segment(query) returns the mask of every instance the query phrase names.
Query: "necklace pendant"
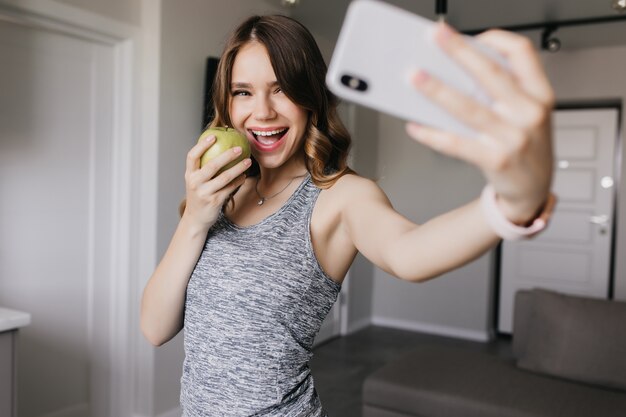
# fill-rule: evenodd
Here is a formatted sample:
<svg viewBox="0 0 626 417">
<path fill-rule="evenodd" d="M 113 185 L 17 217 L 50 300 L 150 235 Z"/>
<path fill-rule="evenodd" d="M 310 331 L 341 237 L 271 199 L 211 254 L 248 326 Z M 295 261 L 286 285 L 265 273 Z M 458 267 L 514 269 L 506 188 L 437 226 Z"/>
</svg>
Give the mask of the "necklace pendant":
<svg viewBox="0 0 626 417">
<path fill-rule="evenodd" d="M 257 203 L 258 206 L 260 206 L 264 204 L 265 200 L 265 198 L 260 198 Z"/>
</svg>

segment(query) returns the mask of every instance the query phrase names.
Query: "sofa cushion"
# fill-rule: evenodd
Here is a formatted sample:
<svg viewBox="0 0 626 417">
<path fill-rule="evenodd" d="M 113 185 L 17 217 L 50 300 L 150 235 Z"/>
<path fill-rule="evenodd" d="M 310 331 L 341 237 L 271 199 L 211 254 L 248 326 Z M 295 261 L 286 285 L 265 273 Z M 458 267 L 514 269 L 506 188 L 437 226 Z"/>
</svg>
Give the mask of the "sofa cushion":
<svg viewBox="0 0 626 417">
<path fill-rule="evenodd" d="M 578 381 L 617 389 L 626 390 L 626 303 L 567 295 L 545 290 L 532 290 L 532 311 L 530 320 L 525 331 L 526 340 L 522 348 L 517 349 L 518 366 L 524 369 Z"/>
<path fill-rule="evenodd" d="M 602 416 L 607 417 L 623 417 L 626 409 L 626 394 L 618 391 L 600 389 L 560 379 L 548 377 L 518 369 L 512 360 L 506 360 L 484 352 L 457 348 L 425 345 L 418 348 L 376 371 L 366 379 L 363 388 L 364 417 L 377 417 L 399 415 L 437 417 L 527 417 L 531 416 L 576 417 Z"/>
</svg>

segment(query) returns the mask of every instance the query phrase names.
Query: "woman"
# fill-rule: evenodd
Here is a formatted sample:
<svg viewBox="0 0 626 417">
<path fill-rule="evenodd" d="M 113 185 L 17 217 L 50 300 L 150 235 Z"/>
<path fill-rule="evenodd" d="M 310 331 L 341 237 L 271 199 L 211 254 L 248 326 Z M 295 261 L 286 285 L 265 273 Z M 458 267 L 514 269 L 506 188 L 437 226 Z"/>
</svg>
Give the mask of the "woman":
<svg viewBox="0 0 626 417">
<path fill-rule="evenodd" d="M 181 399 L 184 416 L 325 416 L 307 366 L 315 334 L 335 301 L 347 271 L 358 251 L 383 270 L 407 281 L 422 282 L 471 261 L 496 244 L 502 236 L 532 234 L 541 228 L 551 210 L 549 195 L 552 167 L 550 120 L 553 95 L 533 48 L 523 38 L 497 30 L 480 35 L 480 39 L 507 57 L 513 72 L 508 73 L 466 45 L 461 37 L 443 24 L 436 36 L 442 47 L 482 83 L 497 104 L 487 109 L 436 81 L 436 74 L 416 73 L 414 87 L 482 133 L 480 140 L 470 141 L 436 129 L 408 124 L 408 135 L 440 152 L 469 162 L 481 168 L 497 197 L 493 193 L 419 226 L 395 212 L 382 190 L 374 182 L 356 175 L 345 163 L 351 139 L 336 114 L 336 100 L 323 83 L 326 67 L 311 34 L 298 22 L 283 16 L 254 17 L 247 20 L 234 31 L 222 56 L 215 85 L 216 125 L 229 125 L 248 136 L 254 161 L 247 159 L 215 177 L 219 169 L 237 157 L 241 150 L 227 151 L 200 169 L 199 158 L 214 142 L 213 137 L 193 147 L 186 158 L 186 207 L 167 251 L 146 286 L 142 302 L 141 325 L 146 338 L 156 346 L 167 342 L 184 327 L 186 356 L 183 368 Z"/>
</svg>

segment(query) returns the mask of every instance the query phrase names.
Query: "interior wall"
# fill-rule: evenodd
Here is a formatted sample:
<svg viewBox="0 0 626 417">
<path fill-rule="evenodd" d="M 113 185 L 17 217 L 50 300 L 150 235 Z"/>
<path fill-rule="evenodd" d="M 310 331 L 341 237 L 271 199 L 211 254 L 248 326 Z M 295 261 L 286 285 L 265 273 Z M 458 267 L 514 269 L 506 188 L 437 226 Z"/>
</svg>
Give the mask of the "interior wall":
<svg viewBox="0 0 626 417">
<path fill-rule="evenodd" d="M 352 168 L 360 175 L 377 181 L 377 167 L 379 119 L 377 112 L 357 105 L 351 104 L 350 118 L 354 119 L 349 121 L 353 135 L 352 161 Z M 350 280 L 347 298 L 348 307 L 347 328 L 348 334 L 371 324 L 374 271 L 374 265 L 359 253 L 350 269 L 347 279 Z"/>
<path fill-rule="evenodd" d="M 375 267 L 372 313 L 372 321 L 376 324 L 444 334 L 457 335 L 479 340 L 487 339 L 487 318 L 489 309 L 490 277 L 490 255 L 486 255 L 470 264 L 431 281 L 419 284 L 404 282 Z M 386 193 L 397 211 L 418 224 L 477 198 L 485 183 L 478 170 L 462 162 L 441 155 L 413 141 L 405 132 L 405 122 L 387 115 L 380 115 L 378 134 L 379 138 L 377 160 L 379 184 Z"/>
<path fill-rule="evenodd" d="M 158 259 L 164 253 L 178 223 L 178 206 L 184 195 L 184 171 L 186 154 L 196 142 L 201 130 L 205 63 L 207 56 L 219 56 L 227 36 L 238 23 L 252 14 L 281 13 L 286 15 L 286 10 L 280 7 L 278 2 L 265 2 L 242 0 L 221 1 L 215 0 L 187 0 L 183 1 L 162 1 L 161 39 L 159 151 L 157 245 Z M 180 378 L 184 354 L 181 333 L 176 338 L 156 350 L 154 361 L 154 414 L 159 415 L 178 407 L 179 402 Z"/>
<path fill-rule="evenodd" d="M 98 15 L 105 16 L 109 18 L 135 26 L 140 26 L 141 14 L 141 0 L 109 0 L 105 1 L 97 0 L 53 0 L 58 3 L 61 3 L 88 11 Z"/>
</svg>

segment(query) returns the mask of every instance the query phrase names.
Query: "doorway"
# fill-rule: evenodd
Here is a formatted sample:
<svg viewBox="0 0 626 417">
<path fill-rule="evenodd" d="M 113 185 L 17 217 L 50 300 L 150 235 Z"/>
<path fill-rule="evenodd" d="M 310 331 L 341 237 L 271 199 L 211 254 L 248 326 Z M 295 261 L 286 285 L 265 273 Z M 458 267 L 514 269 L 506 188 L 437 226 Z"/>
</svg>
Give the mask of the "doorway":
<svg viewBox="0 0 626 417">
<path fill-rule="evenodd" d="M 132 53 L 136 35 L 132 30 L 77 12 L 66 17 L 66 8 L 50 3 L 37 2 L 13 7 L 0 6 L 0 90 L 0 211 L 0 305 L 31 313 L 32 324 L 20 330 L 18 346 L 18 408 L 20 416 L 93 417 L 129 415 L 133 392 L 132 369 L 129 365 L 129 322 L 130 272 L 129 249 L 132 234 L 129 226 L 132 153 L 133 90 L 128 85 L 135 67 Z"/>
<path fill-rule="evenodd" d="M 621 108 L 615 106 L 596 108 L 572 108 L 556 110 L 553 119 L 555 154 L 555 172 L 553 188 L 559 199 L 548 229 L 535 239 L 518 242 L 504 241 L 501 245 L 499 275 L 499 286 L 497 330 L 502 333 L 511 333 L 513 316 L 513 305 L 515 294 L 518 290 L 539 287 L 570 294 L 601 298 L 611 298 L 613 285 L 613 254 L 615 227 L 615 203 L 617 199 L 617 157 L 619 124 Z"/>
</svg>

